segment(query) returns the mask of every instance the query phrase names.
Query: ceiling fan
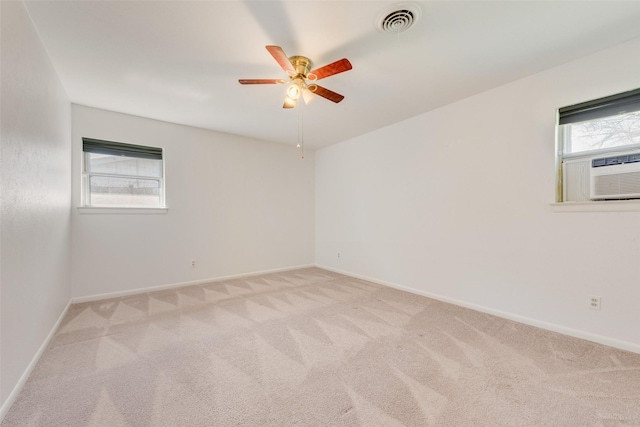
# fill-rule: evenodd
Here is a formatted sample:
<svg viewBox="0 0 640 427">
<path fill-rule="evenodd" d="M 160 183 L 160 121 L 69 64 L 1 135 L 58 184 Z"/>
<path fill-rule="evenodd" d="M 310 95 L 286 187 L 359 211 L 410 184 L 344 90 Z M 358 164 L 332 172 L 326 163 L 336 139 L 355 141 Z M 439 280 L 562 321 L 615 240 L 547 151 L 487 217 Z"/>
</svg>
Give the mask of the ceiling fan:
<svg viewBox="0 0 640 427">
<path fill-rule="evenodd" d="M 280 84 L 291 83 L 287 90 L 283 108 L 294 108 L 301 95 L 306 103 L 311 99 L 313 94 L 318 95 L 335 103 L 338 103 L 344 99 L 344 96 L 316 84 L 313 82 L 352 69 L 351 63 L 345 58 L 339 60 L 319 68 L 311 70 L 312 64 L 311 60 L 303 56 L 296 56 L 288 57 L 280 46 L 266 46 L 266 48 L 282 68 L 289 76 L 289 80 L 279 79 L 240 79 L 239 83 L 244 85 L 253 84 Z"/>
</svg>

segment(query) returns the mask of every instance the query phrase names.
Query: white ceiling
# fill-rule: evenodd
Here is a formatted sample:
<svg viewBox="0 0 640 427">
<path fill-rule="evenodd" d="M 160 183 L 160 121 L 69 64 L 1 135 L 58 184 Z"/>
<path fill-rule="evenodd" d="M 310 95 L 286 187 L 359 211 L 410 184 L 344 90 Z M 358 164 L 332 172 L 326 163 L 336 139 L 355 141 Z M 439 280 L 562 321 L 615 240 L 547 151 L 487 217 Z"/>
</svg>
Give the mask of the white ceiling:
<svg viewBox="0 0 640 427">
<path fill-rule="evenodd" d="M 414 27 L 398 35 L 377 32 L 374 23 L 381 10 L 397 2 L 383 1 L 27 1 L 27 7 L 72 102 L 145 117 L 295 145 L 300 111 L 304 111 L 305 146 L 316 149 L 340 142 L 585 55 L 640 36 L 640 1 L 418 1 L 423 15 Z M 351 61 L 353 70 L 326 78 L 321 85 L 346 96 L 339 105 L 318 97 L 308 105 L 291 110 L 281 109 L 286 85 L 239 85 L 238 78 L 288 78 L 266 50 L 265 45 L 280 45 L 288 55 L 306 55 L 318 67 L 345 57 Z"/>
</svg>

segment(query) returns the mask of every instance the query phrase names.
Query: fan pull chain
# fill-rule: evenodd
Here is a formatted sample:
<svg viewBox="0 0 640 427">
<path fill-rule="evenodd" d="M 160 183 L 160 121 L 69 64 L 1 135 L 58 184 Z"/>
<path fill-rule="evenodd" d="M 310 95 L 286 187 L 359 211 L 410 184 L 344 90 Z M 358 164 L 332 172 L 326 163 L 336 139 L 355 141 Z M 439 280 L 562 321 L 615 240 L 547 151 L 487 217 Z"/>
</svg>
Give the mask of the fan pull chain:
<svg viewBox="0 0 640 427">
<path fill-rule="evenodd" d="M 304 159 L 304 141 L 303 132 L 304 134 L 303 125 L 303 109 L 301 108 L 299 109 L 298 126 L 298 141 L 297 148 L 301 148 L 301 158 Z"/>
</svg>

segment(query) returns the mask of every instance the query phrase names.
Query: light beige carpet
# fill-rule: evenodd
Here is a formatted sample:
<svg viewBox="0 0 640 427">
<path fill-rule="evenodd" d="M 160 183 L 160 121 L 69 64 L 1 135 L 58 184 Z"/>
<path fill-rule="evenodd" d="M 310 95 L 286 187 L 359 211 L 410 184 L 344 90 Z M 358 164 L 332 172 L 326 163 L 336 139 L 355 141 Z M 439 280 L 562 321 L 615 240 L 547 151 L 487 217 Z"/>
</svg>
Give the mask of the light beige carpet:
<svg viewBox="0 0 640 427">
<path fill-rule="evenodd" d="M 1 426 L 434 426 L 640 426 L 640 356 L 495 317 L 315 268 L 311 268 L 74 305 Z"/>
</svg>

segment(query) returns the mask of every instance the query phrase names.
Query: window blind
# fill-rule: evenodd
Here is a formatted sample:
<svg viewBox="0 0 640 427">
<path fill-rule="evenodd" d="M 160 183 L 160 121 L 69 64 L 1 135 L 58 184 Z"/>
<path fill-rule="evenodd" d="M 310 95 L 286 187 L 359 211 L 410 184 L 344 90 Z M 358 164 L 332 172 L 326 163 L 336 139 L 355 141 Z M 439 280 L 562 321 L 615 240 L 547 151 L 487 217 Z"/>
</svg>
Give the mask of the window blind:
<svg viewBox="0 0 640 427">
<path fill-rule="evenodd" d="M 558 111 L 560 125 L 602 118 L 619 114 L 636 111 L 640 110 L 640 89 L 634 90 L 589 101 L 561 108 Z"/>
<path fill-rule="evenodd" d="M 148 159 L 153 159 L 162 160 L 162 148 L 153 147 L 130 144 L 86 138 L 82 138 L 83 142 L 83 151 L 92 153 L 119 156 L 123 156 Z"/>
</svg>

